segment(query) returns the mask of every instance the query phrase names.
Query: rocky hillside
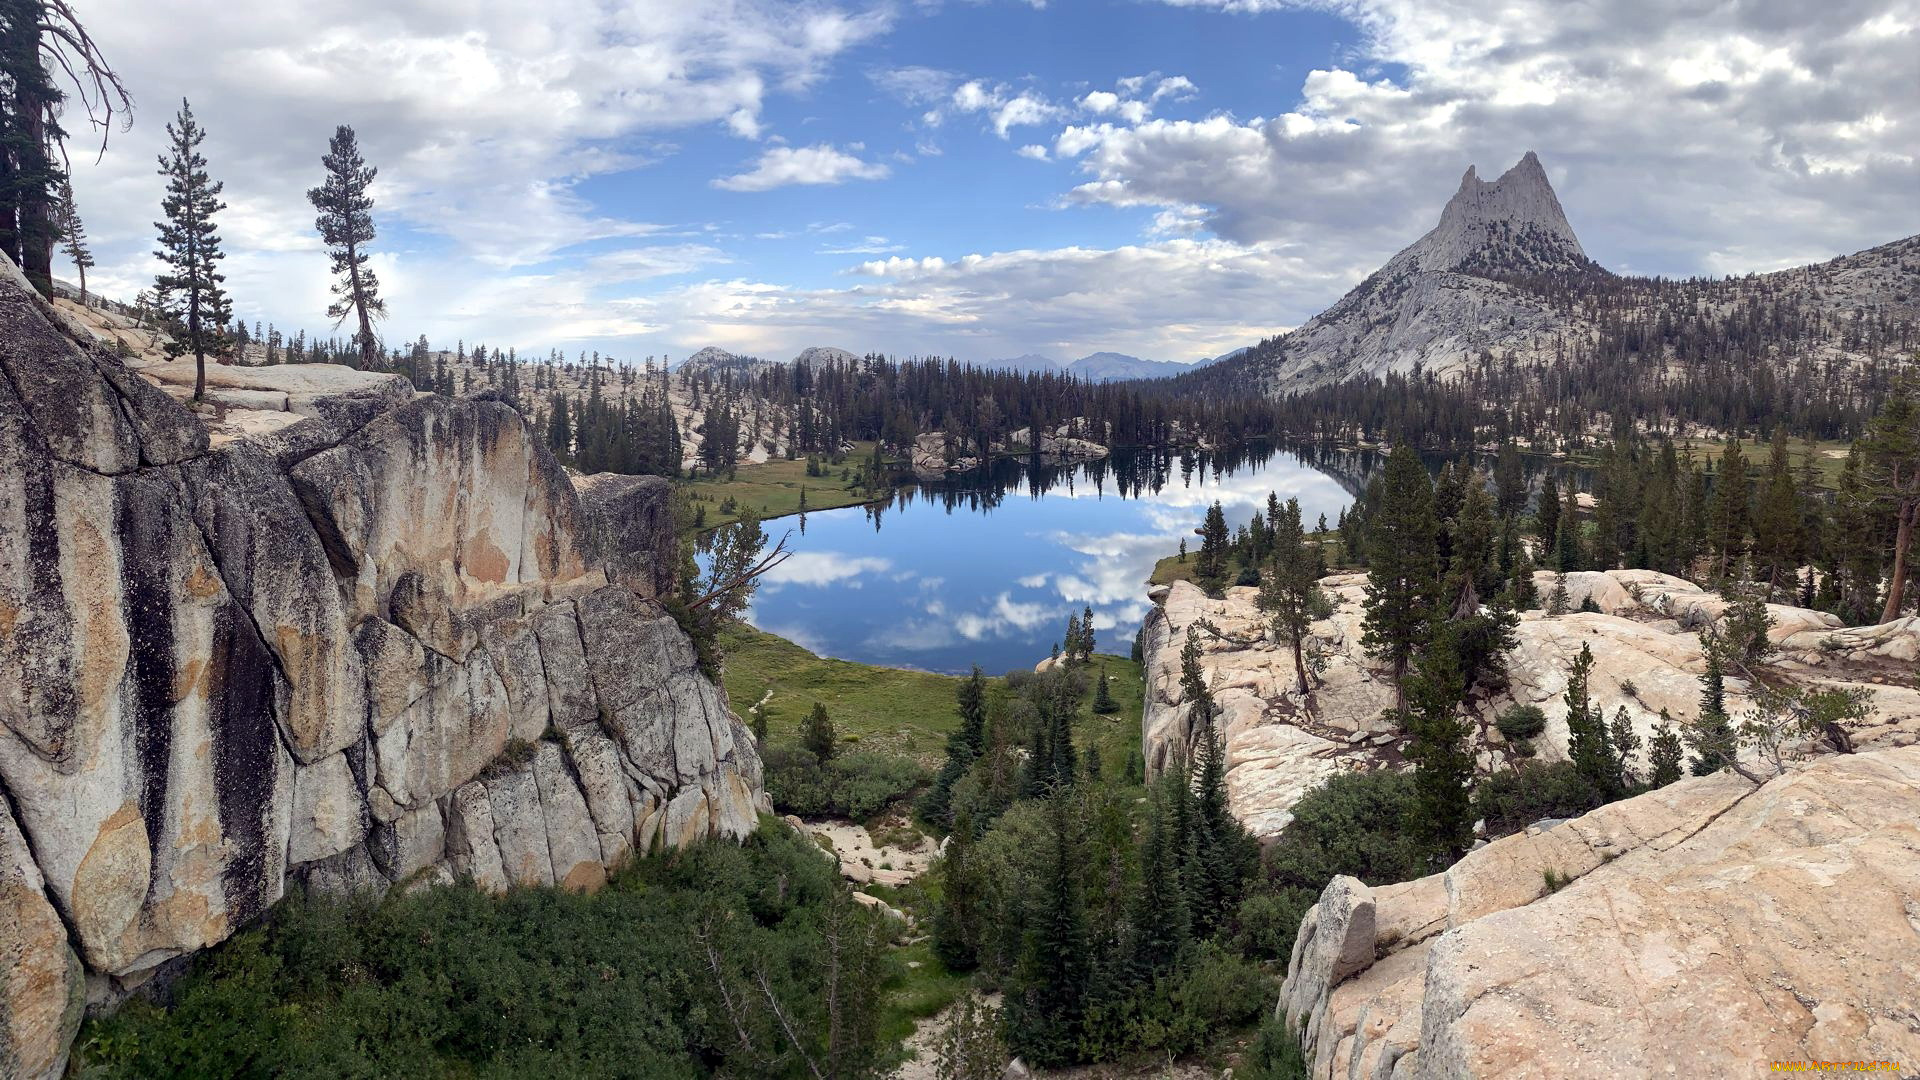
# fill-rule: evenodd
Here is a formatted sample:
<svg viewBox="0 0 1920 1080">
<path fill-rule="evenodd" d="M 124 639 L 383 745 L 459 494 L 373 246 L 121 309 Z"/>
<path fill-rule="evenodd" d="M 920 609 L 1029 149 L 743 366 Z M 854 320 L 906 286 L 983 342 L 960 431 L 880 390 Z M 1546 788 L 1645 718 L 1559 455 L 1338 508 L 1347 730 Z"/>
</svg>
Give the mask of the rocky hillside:
<svg viewBox="0 0 1920 1080">
<path fill-rule="evenodd" d="M 1321 313 L 1288 333 L 1181 380 L 1184 389 L 1280 396 L 1358 378 L 1419 370 L 1445 375 L 1461 372 L 1485 356 L 1526 364 L 1557 361 L 1601 342 L 1609 327 L 1638 320 L 1665 326 L 1691 319 L 1720 321 L 1757 302 L 1793 315 L 1760 317 L 1752 328 L 1785 366 L 1788 358 L 1846 367 L 1879 357 L 1885 333 L 1843 332 L 1847 321 L 1875 314 L 1907 327 L 1920 322 L 1920 238 L 1912 238 L 1809 267 L 1720 282 L 1675 282 L 1615 277 L 1587 257 L 1537 157 L 1531 152 L 1494 181 L 1482 181 L 1470 166 L 1435 227 Z M 1662 368 L 1661 356 L 1649 358 L 1655 374 Z M 1823 314 L 1832 325 L 1818 324 L 1813 313 Z"/>
<path fill-rule="evenodd" d="M 1757 787 L 1731 772 L 1693 779 L 1491 843 L 1435 876 L 1375 889 L 1348 877 L 1335 878 L 1301 923 L 1278 1011 L 1301 1035 L 1316 1077 L 1460 1077 L 1741 1076 L 1766 1074 L 1778 1062 L 1897 1062 L 1910 1071 L 1919 1056 L 1920 898 L 1920 746 L 1825 758 Z"/>
<path fill-rule="evenodd" d="M 659 602 L 674 559 L 665 481 L 604 476 L 575 489 L 514 409 L 487 396 L 418 396 L 403 378 L 318 365 L 211 369 L 211 403 L 198 413 L 184 406 L 192 364 L 125 363 L 42 300 L 0 259 L 0 720 L 0 1071 L 10 1078 L 58 1075 L 84 1006 L 103 1006 L 263 913 L 295 880 L 324 891 L 469 877 L 487 889 L 519 883 L 591 888 L 632 853 L 707 836 L 745 836 L 766 804 L 753 743 Z"/>
<path fill-rule="evenodd" d="M 1291 808 L 1306 792 L 1337 771 L 1404 767 L 1399 729 L 1381 715 L 1394 704 L 1390 678 L 1361 645 L 1365 574 L 1346 574 L 1322 579 L 1333 614 L 1313 624 L 1308 648 L 1324 665 L 1309 694 L 1299 695 L 1291 652 L 1267 640 L 1251 587 L 1230 588 L 1216 601 L 1187 581 L 1157 588 L 1144 631 L 1147 691 L 1143 720 L 1143 754 L 1154 771 L 1195 744 L 1181 684 L 1181 651 L 1187 628 L 1206 619 L 1219 633 L 1201 632 L 1202 668 L 1220 712 L 1216 720 L 1227 751 L 1229 796 L 1234 813 L 1258 836 L 1276 836 L 1292 819 Z M 1565 760 L 1568 738 L 1564 700 L 1568 667 L 1583 643 L 1594 653 L 1591 699 L 1611 717 L 1624 706 L 1645 748 L 1662 709 L 1683 725 L 1697 718 L 1705 659 L 1698 632 L 1721 618 L 1727 602 L 1685 580 L 1647 570 L 1569 573 L 1570 604 L 1577 607 L 1590 597 L 1599 611 L 1552 616 L 1539 609 L 1523 613 L 1516 649 L 1506 657 L 1510 685 L 1503 693 L 1470 701 L 1481 770 L 1511 767 L 1516 753 L 1492 723 L 1499 710 L 1515 703 L 1539 705 L 1548 723 L 1532 747 L 1542 760 Z M 1847 629 L 1827 613 L 1770 604 L 1778 653 L 1767 674 L 1808 686 L 1863 687 L 1872 691 L 1873 718 L 1852 734 L 1860 747 L 1907 746 L 1920 742 L 1920 685 L 1914 677 L 1920 654 L 1920 618 Z M 1750 705 L 1744 681 L 1728 679 L 1728 708 L 1736 717 Z M 1542 597 L 1553 590 L 1553 576 L 1542 571 L 1535 582 Z"/>
</svg>

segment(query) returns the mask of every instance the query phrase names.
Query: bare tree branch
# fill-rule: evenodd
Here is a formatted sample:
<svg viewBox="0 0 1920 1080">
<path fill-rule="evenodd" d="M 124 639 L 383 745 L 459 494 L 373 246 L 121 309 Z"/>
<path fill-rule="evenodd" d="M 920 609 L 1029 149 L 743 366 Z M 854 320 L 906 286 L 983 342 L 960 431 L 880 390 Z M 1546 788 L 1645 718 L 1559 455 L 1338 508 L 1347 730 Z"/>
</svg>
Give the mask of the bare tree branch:
<svg viewBox="0 0 1920 1080">
<path fill-rule="evenodd" d="M 791 534 L 790 530 L 778 541 L 773 550 L 767 553 L 756 565 L 714 585 L 707 593 L 689 605 L 690 609 L 699 610 L 714 600 L 756 579 L 791 557 L 792 552 L 785 550 Z"/>
<path fill-rule="evenodd" d="M 56 60 L 74 86 L 89 122 L 102 133 L 96 161 L 104 155 L 116 111 L 121 115 L 121 130 L 128 130 L 131 124 L 132 96 L 75 13 L 68 0 L 44 0 L 48 17 L 38 28 L 55 43 L 44 50 Z"/>
</svg>

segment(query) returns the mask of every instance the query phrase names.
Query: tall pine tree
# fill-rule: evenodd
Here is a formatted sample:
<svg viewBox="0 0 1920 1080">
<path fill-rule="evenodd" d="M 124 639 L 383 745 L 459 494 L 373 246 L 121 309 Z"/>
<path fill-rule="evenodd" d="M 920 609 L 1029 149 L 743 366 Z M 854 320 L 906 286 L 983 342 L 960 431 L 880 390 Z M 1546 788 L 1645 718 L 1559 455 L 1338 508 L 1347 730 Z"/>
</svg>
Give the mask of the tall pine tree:
<svg viewBox="0 0 1920 1080">
<path fill-rule="evenodd" d="M 206 134 L 195 119 L 185 99 L 174 121 L 167 125 L 168 153 L 160 157 L 160 174 L 168 180 L 162 206 L 166 220 L 156 223 L 161 247 L 154 254 L 167 265 L 156 281 L 157 304 L 175 323 L 176 333 L 166 349 L 173 357 L 191 351 L 196 361 L 195 401 L 205 399 L 205 355 L 219 347 L 223 329 L 231 320 L 230 304 L 218 266 L 224 256 L 214 217 L 227 205 L 218 198 L 224 186 L 209 177 L 206 160 L 198 149 Z"/>
<path fill-rule="evenodd" d="M 1009 1046 L 1035 1065 L 1056 1066 L 1071 1063 L 1079 1057 L 1079 1038 L 1090 966 L 1089 936 L 1082 880 L 1080 829 L 1072 793 L 1062 790 L 1048 799 L 1045 810 L 1050 832 L 1039 891 L 1034 899 L 1017 966 L 1005 989 L 1004 1005 Z"/>
<path fill-rule="evenodd" d="M 359 354 L 361 368 L 374 368 L 380 350 L 372 323 L 386 315 L 386 304 L 379 294 L 379 283 L 371 267 L 368 246 L 377 234 L 370 212 L 374 202 L 367 191 L 378 170 L 366 163 L 360 153 L 353 127 L 341 124 L 329 141 L 328 151 L 321 160 L 326 173 L 322 185 L 309 190 L 306 197 L 317 211 L 316 228 L 327 248 L 335 281 L 331 288 L 335 298 L 326 312 L 337 326 L 351 316 L 358 325 L 352 340 Z"/>
<path fill-rule="evenodd" d="M 1436 540 L 1439 530 L 1434 510 L 1433 488 L 1427 471 L 1410 445 L 1403 442 L 1390 453 L 1384 472 L 1379 505 L 1369 517 L 1368 578 L 1364 600 L 1363 643 L 1372 654 L 1390 665 L 1395 685 L 1396 708 L 1404 712 L 1406 704 L 1404 682 L 1414 656 L 1430 640 L 1438 600 L 1440 568 Z"/>
<path fill-rule="evenodd" d="M 75 267 L 79 285 L 80 303 L 84 306 L 88 303 L 87 272 L 95 263 L 86 239 L 84 224 L 78 212 L 70 180 L 62 178 L 55 213 L 62 248 Z"/>
<path fill-rule="evenodd" d="M 1409 830 L 1444 864 L 1450 864 L 1466 851 L 1472 840 L 1472 811 L 1470 789 L 1473 772 L 1473 756 L 1467 745 L 1468 724 L 1458 713 L 1466 691 L 1457 654 L 1454 627 L 1446 626 L 1422 655 L 1420 669 L 1411 681 L 1411 709 L 1405 721 L 1411 737 L 1405 754 L 1415 765 L 1415 797 L 1410 806 Z"/>
</svg>

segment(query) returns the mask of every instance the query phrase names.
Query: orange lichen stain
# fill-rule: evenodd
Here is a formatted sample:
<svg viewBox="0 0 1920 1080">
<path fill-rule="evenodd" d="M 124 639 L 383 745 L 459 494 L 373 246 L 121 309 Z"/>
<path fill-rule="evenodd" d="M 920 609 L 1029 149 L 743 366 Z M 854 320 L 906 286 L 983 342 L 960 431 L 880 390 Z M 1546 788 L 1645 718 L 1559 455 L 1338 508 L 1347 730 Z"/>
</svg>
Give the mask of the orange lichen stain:
<svg viewBox="0 0 1920 1080">
<path fill-rule="evenodd" d="M 594 893 L 606 884 L 607 876 L 605 867 L 597 861 L 588 861 L 577 864 L 559 885 L 564 889 L 577 892 Z"/>
<path fill-rule="evenodd" d="M 462 566 L 467 573 L 477 580 L 488 583 L 503 583 L 506 579 L 509 567 L 509 562 L 504 552 L 483 535 L 476 538 L 472 547 L 467 552 Z"/>
<path fill-rule="evenodd" d="M 207 691 L 204 681 L 208 665 L 205 657 L 193 657 L 176 670 L 171 700 L 176 703 L 186 700 L 189 696 L 205 699 Z"/>
<path fill-rule="evenodd" d="M 79 516 L 70 535 L 70 557 L 72 566 L 80 572 L 68 578 L 74 584 L 70 605 L 80 623 L 78 637 L 83 644 L 76 681 L 77 694 L 82 711 L 97 712 L 118 689 L 129 654 L 129 638 L 121 614 L 117 560 L 112 547 L 90 521 Z"/>
<path fill-rule="evenodd" d="M 14 634 L 19 615 L 18 606 L 0 603 L 0 638 L 9 638 Z"/>
<path fill-rule="evenodd" d="M 223 596 L 225 591 L 224 584 L 220 578 L 207 570 L 203 565 L 195 564 L 191 569 L 184 584 L 187 594 L 195 600 L 206 600 Z"/>
<path fill-rule="evenodd" d="M 145 897 L 151 863 L 151 848 L 137 802 L 130 799 L 103 823 L 94 841 L 75 870 L 72 889 L 74 920 L 83 941 L 114 942 L 135 922 Z"/>
</svg>

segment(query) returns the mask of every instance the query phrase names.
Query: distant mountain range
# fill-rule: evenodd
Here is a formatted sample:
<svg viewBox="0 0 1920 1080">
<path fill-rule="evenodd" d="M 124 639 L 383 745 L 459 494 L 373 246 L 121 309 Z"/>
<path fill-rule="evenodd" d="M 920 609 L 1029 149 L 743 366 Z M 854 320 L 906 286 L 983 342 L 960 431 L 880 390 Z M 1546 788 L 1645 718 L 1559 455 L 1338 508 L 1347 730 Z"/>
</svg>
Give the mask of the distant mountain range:
<svg viewBox="0 0 1920 1080">
<path fill-rule="evenodd" d="M 1064 372 L 1092 382 L 1105 382 L 1168 377 L 1183 374 L 1238 354 L 1242 349 L 1231 353 L 1190 363 L 1148 360 L 1125 354 L 1107 351 L 1096 352 L 1064 364 L 1040 354 L 1025 354 L 1019 357 L 986 361 L 984 367 L 1025 372 Z"/>
<path fill-rule="evenodd" d="M 1809 267 L 1717 283 L 1681 281 L 1665 285 L 1614 275 L 1585 254 L 1537 156 L 1531 150 L 1497 179 L 1484 182 L 1470 166 L 1433 229 L 1399 253 L 1327 309 L 1297 328 L 1182 379 L 1179 390 L 1279 396 L 1361 378 L 1420 370 L 1445 377 L 1497 357 L 1502 363 L 1547 364 L 1601 337 L 1603 315 L 1617 319 L 1626 311 L 1651 323 L 1693 316 L 1723 317 L 1733 306 L 1760 299 L 1843 320 L 1868 310 L 1908 324 L 1920 316 L 1920 238 L 1910 238 Z M 1762 328 L 1767 345 L 1783 357 L 1808 356 L 1829 336 L 1816 320 L 1792 317 Z M 1849 365 L 1870 355 L 1871 348 L 1842 346 L 1820 359 Z"/>
<path fill-rule="evenodd" d="M 1104 382 L 1169 377 L 1192 371 L 1200 367 L 1236 356 L 1246 350 L 1242 349 L 1192 363 L 1146 360 L 1130 355 L 1107 351 L 1096 352 L 1064 364 L 1041 354 L 1027 354 L 1010 358 L 985 361 L 978 365 L 986 368 L 1019 372 L 1062 372 L 1093 382 Z M 772 362 L 709 346 L 699 350 L 671 367 L 684 372 L 703 371 L 715 375 L 725 372 L 752 374 L 772 366 Z M 796 365 L 857 362 L 861 357 L 844 349 L 817 346 L 803 349 L 791 362 Z"/>
</svg>

